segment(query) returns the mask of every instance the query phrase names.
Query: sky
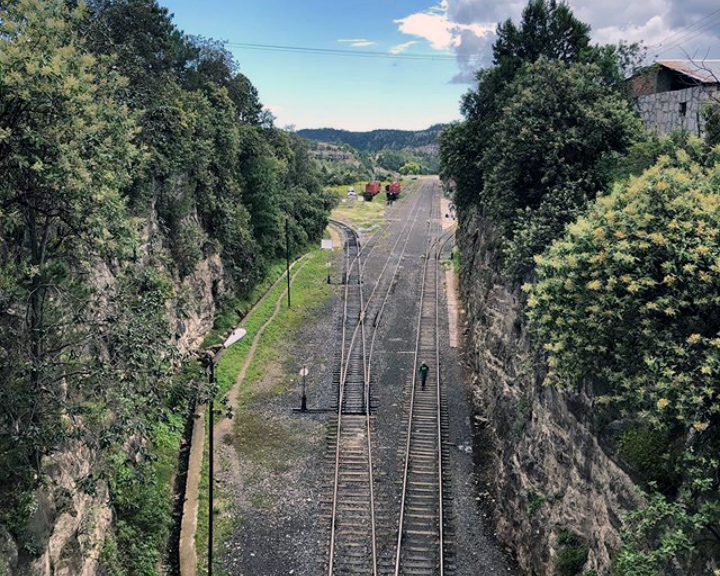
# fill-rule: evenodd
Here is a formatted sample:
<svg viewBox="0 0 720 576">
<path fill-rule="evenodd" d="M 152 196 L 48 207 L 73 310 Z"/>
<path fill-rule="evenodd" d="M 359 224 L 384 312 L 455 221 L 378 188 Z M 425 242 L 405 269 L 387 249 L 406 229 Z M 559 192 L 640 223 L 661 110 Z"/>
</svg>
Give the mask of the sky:
<svg viewBox="0 0 720 576">
<path fill-rule="evenodd" d="M 383 128 L 418 130 L 440 122 L 460 120 L 460 97 L 472 87 L 474 70 L 490 64 L 497 23 L 511 17 L 517 23 L 526 0 L 205 0 L 158 0 L 174 14 L 174 22 L 184 33 L 225 41 L 242 71 L 258 89 L 262 103 L 274 113 L 278 127 L 313 128 L 328 127 L 361 131 Z M 568 3 L 578 19 L 591 25 L 593 43 L 642 41 L 647 48 L 647 60 L 685 58 L 720 58 L 720 5 L 714 0 L 572 0 Z"/>
</svg>

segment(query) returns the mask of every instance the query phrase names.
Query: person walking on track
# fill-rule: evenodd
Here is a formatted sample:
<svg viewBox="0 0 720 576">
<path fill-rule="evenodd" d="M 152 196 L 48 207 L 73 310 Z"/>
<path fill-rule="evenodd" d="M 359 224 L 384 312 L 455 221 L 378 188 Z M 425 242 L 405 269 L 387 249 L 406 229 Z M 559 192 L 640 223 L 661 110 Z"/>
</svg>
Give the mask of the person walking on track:
<svg viewBox="0 0 720 576">
<path fill-rule="evenodd" d="M 424 362 L 420 365 L 419 369 L 419 373 L 421 381 L 421 387 L 424 389 L 427 378 L 428 372 L 429 372 L 429 368 L 425 362 Z"/>
</svg>

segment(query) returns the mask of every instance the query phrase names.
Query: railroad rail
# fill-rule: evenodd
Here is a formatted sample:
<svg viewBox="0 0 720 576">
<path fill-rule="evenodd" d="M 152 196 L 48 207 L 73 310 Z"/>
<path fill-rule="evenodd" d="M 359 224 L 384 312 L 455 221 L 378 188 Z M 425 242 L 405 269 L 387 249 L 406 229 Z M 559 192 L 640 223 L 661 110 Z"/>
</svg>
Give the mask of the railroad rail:
<svg viewBox="0 0 720 576">
<path fill-rule="evenodd" d="M 345 241 L 345 287 L 339 369 L 337 373 L 338 385 L 337 420 L 331 447 L 334 453 L 330 546 L 327 574 L 378 574 L 377 526 L 373 473 L 372 422 L 370 393 L 372 352 L 367 351 L 365 321 L 376 293 L 394 254 L 398 257 L 392 277 L 387 284 L 384 297 L 372 322 L 373 345 L 378 326 L 378 319 L 391 291 L 411 233 L 418 219 L 419 203 L 414 203 L 410 218 L 406 218 L 366 303 L 363 291 L 363 265 L 357 232 L 343 222 L 331 220 L 331 223 L 342 230 Z M 381 234 L 373 235 L 372 248 L 364 253 L 366 262 L 383 237 L 386 226 Z M 405 240 L 401 253 L 397 256 L 397 248 L 403 236 Z"/>
<path fill-rule="evenodd" d="M 409 575 L 417 576 L 446 575 L 446 536 L 445 532 L 447 491 L 444 486 L 446 480 L 443 470 L 443 445 L 447 432 L 440 368 L 439 324 L 440 262 L 443 250 L 452 237 L 449 232 L 435 238 L 429 246 L 423 266 L 417 326 L 414 363 L 408 398 L 406 438 L 404 449 L 404 464 L 398 525 L 394 576 Z M 422 360 L 434 365 L 423 387 L 417 380 L 418 367 Z"/>
<path fill-rule="evenodd" d="M 345 288 L 342 330 L 337 419 L 335 441 L 335 452 L 328 575 L 345 573 L 377 575 L 377 561 L 374 513 L 375 509 L 372 476 L 372 453 L 370 437 L 368 387 L 369 377 L 366 371 L 365 350 L 364 304 L 359 240 L 357 232 L 344 223 L 333 221 L 334 225 L 342 229 L 345 240 Z M 359 338 L 359 346 L 354 345 Z"/>
</svg>

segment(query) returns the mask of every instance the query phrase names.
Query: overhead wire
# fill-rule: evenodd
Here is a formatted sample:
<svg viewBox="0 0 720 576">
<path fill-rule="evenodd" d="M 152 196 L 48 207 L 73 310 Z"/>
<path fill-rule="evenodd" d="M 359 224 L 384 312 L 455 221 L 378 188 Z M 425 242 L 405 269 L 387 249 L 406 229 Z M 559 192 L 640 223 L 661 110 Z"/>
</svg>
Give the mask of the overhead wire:
<svg viewBox="0 0 720 576">
<path fill-rule="evenodd" d="M 711 30 L 715 29 L 716 27 L 720 25 L 720 16 L 717 20 L 702 28 L 692 32 L 696 32 L 691 36 L 686 38 L 684 36 L 682 40 L 679 39 L 671 45 L 655 53 L 655 58 L 675 48 L 678 48 Z"/>
<path fill-rule="evenodd" d="M 252 50 L 281 52 L 314 55 L 339 56 L 373 58 L 414 60 L 427 61 L 428 60 L 454 62 L 456 57 L 452 55 L 432 54 L 411 54 L 374 51 L 357 51 L 342 49 L 312 48 L 308 47 L 262 44 L 235 42 L 229 41 L 224 43 L 229 47 Z"/>
<path fill-rule="evenodd" d="M 720 13 L 720 8 L 718 8 L 698 20 L 679 29 L 660 41 L 651 45 L 646 48 L 649 50 L 653 50 L 661 47 L 667 42 L 679 34 L 684 33 L 684 31 L 688 31 L 717 13 Z"/>
</svg>

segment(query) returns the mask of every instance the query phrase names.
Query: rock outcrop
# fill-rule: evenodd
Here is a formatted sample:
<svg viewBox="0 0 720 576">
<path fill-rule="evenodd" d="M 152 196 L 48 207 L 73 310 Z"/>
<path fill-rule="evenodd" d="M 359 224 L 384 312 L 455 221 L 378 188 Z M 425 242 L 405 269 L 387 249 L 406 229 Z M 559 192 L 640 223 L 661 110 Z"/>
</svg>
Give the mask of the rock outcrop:
<svg viewBox="0 0 720 576">
<path fill-rule="evenodd" d="M 587 395 L 543 386 L 543 362 L 532 350 L 523 316 L 523 295 L 519 286 L 505 282 L 499 272 L 498 251 L 500 235 L 494 225 L 475 212 L 467 212 L 461 216 L 457 237 L 461 253 L 461 289 L 467 313 L 466 338 L 467 360 L 476 374 L 475 397 L 479 421 L 485 422 L 496 445 L 488 449 L 492 463 L 490 490 L 496 501 L 494 520 L 498 537 L 504 545 L 513 550 L 521 567 L 530 575 L 554 576 L 557 564 L 588 557 L 580 572 L 594 570 L 599 575 L 608 574 L 613 552 L 620 544 L 619 529 L 623 512 L 640 504 L 632 481 L 603 451 L 593 431 L 593 408 Z"/>
<path fill-rule="evenodd" d="M 99 561 L 106 538 L 115 527 L 107 483 L 99 473 L 98 455 L 81 441 L 73 441 L 59 447 L 42 461 L 41 486 L 32 496 L 32 512 L 23 546 L 32 550 L 32 557 L 23 551 L 7 532 L 0 525 L 0 576 L 98 576 L 102 574 Z M 167 313 L 170 325 L 168 338 L 181 354 L 196 349 L 205 333 L 212 327 L 218 299 L 223 293 L 223 265 L 217 254 L 200 261 L 192 274 L 181 280 L 175 276 L 174 285 L 175 298 L 168 304 Z M 162 250 L 163 239 L 153 209 L 142 232 L 145 241 L 143 260 L 148 259 L 148 254 Z M 97 286 L 109 286 L 115 281 L 112 271 L 106 266 L 100 266 L 96 271 Z M 92 486 L 85 485 L 90 477 Z"/>
</svg>

